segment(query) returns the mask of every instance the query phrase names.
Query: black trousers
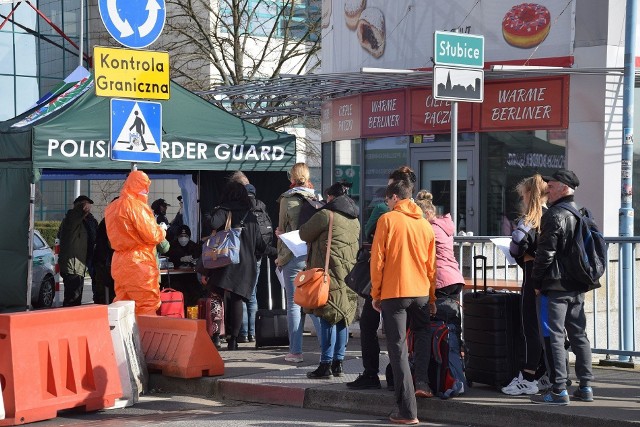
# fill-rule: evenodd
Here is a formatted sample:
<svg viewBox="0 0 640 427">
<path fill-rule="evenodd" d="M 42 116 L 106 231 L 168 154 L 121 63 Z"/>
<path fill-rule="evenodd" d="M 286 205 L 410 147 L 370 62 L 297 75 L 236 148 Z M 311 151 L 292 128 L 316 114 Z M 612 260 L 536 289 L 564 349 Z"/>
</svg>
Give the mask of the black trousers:
<svg viewBox="0 0 640 427">
<path fill-rule="evenodd" d="M 524 275 L 521 293 L 521 321 L 523 333 L 525 341 L 525 363 L 523 369 L 535 372 L 539 372 L 541 366 L 545 365 L 543 357 L 543 346 L 539 330 L 536 306 L 536 299 L 535 290 L 532 284 L 531 277 L 534 262 L 531 260 L 524 263 Z"/>
<path fill-rule="evenodd" d="M 73 274 L 61 274 L 64 284 L 64 292 L 63 307 L 79 306 L 82 302 L 82 296 L 84 284 L 84 276 Z"/>
<path fill-rule="evenodd" d="M 362 360 L 365 376 L 377 376 L 379 369 L 379 362 L 380 348 L 377 333 L 380 321 L 380 313 L 372 307 L 372 297 L 365 298 L 360 320 L 361 346 Z"/>
</svg>

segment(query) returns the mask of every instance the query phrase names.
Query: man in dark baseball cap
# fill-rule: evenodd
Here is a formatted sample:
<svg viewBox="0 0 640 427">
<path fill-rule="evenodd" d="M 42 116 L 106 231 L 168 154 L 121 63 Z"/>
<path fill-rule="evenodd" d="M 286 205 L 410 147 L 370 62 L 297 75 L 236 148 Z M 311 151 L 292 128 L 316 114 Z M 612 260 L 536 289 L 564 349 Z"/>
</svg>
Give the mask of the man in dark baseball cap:
<svg viewBox="0 0 640 427">
<path fill-rule="evenodd" d="M 161 198 L 154 201 L 151 205 L 155 217 L 158 224 L 165 223 L 168 227 L 169 221 L 166 216 L 167 208 L 170 204 L 165 201 L 167 200 Z"/>
<path fill-rule="evenodd" d="M 75 199 L 73 203 L 74 205 L 78 203 L 84 202 L 88 202 L 90 204 L 94 204 L 93 200 L 91 200 L 88 196 L 84 195 L 80 195 Z"/>
<path fill-rule="evenodd" d="M 574 189 L 579 186 L 580 182 L 578 178 L 573 171 L 565 169 L 559 169 L 550 176 L 543 176 L 543 179 L 545 182 L 556 181 L 560 182 L 566 185 L 572 189 Z"/>
</svg>

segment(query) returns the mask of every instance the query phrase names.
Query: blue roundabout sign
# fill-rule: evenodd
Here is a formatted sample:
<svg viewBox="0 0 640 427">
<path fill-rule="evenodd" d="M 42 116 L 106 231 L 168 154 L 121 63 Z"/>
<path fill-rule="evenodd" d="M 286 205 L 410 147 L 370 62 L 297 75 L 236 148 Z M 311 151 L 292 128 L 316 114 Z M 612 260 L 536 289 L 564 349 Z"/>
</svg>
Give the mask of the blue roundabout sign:
<svg viewBox="0 0 640 427">
<path fill-rule="evenodd" d="M 121 44 L 130 48 L 144 48 L 156 41 L 163 29 L 166 17 L 165 0 L 99 0 L 99 9 L 101 18 L 107 30 L 112 37 Z"/>
</svg>

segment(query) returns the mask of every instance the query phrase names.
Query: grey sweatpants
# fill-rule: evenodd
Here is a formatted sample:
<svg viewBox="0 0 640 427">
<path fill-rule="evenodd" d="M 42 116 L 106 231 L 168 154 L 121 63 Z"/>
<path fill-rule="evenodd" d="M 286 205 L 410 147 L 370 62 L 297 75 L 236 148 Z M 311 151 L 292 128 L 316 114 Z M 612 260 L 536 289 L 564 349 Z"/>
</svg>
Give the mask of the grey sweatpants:
<svg viewBox="0 0 640 427">
<path fill-rule="evenodd" d="M 407 318 L 415 337 L 414 344 L 415 368 L 416 382 L 428 382 L 428 367 L 430 356 L 431 343 L 430 338 L 430 331 L 429 296 L 425 297 L 413 297 L 388 299 L 382 300 L 382 314 L 385 330 L 388 353 L 393 372 L 396 402 L 398 406 L 398 412 L 401 417 L 408 419 L 417 418 L 417 406 L 414 386 L 409 364 L 406 338 Z"/>
<path fill-rule="evenodd" d="M 565 343 L 565 328 L 573 352 L 576 356 L 575 372 L 581 386 L 590 386 L 590 382 L 594 379 L 592 371 L 592 358 L 590 344 L 586 332 L 586 317 L 584 311 L 584 293 L 575 291 L 571 292 L 549 291 L 544 295 L 540 295 L 537 299 L 538 318 L 540 323 L 540 330 L 543 339 L 548 338 L 548 348 L 544 349 L 549 352 L 551 357 L 544 358 L 553 362 L 553 367 L 548 367 L 548 372 L 551 372 L 550 368 L 555 372 L 554 390 L 565 390 L 568 373 L 567 369 Z"/>
</svg>

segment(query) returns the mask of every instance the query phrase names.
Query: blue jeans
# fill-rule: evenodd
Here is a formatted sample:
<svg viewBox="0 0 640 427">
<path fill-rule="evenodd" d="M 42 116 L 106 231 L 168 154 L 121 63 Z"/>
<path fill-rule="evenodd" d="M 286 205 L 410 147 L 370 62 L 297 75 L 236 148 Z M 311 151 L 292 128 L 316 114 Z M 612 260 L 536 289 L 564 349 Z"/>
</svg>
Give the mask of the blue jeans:
<svg viewBox="0 0 640 427">
<path fill-rule="evenodd" d="M 319 318 L 320 322 L 320 329 L 319 334 L 321 346 L 321 356 L 320 363 L 329 363 L 335 360 L 343 361 L 345 356 L 346 348 L 348 340 L 348 328 L 345 321 L 343 320 L 334 325 L 332 325 L 322 318 Z"/>
<path fill-rule="evenodd" d="M 294 280 L 298 272 L 304 269 L 306 265 L 306 256 L 303 255 L 299 257 L 291 259 L 288 263 L 283 266 L 283 275 L 285 282 L 285 288 L 286 304 L 289 339 L 289 352 L 293 354 L 302 354 L 302 342 L 304 325 L 300 306 L 294 302 Z"/>
<path fill-rule="evenodd" d="M 256 313 L 258 309 L 257 298 L 256 296 L 258 280 L 260 273 L 262 258 L 257 261 L 257 271 L 251 296 L 248 302 L 243 303 L 243 314 L 242 323 L 240 331 L 240 336 L 245 336 L 250 335 L 255 337 L 255 323 Z"/>
</svg>

